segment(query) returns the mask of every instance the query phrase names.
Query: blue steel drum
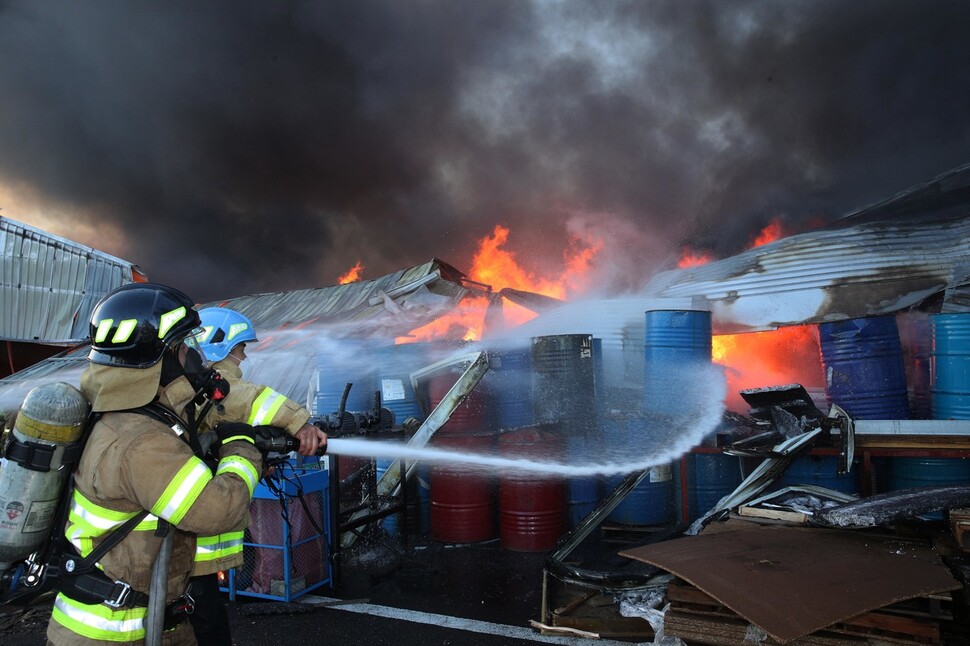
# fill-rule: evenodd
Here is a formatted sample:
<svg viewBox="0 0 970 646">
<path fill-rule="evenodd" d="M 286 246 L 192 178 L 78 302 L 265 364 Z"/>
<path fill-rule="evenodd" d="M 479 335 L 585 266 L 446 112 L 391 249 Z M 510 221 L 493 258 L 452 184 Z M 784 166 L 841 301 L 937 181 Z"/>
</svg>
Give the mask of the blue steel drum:
<svg viewBox="0 0 970 646">
<path fill-rule="evenodd" d="M 321 416 L 337 412 L 347 383 L 352 383 L 345 407 L 345 411 L 362 411 L 375 409 L 375 387 L 374 362 L 362 358 L 368 352 L 369 344 L 353 340 L 340 340 L 336 351 L 321 355 L 318 359 L 318 367 L 314 372 L 312 385 L 315 395 L 311 404 L 311 414 Z"/>
<path fill-rule="evenodd" d="M 570 478 L 566 479 L 566 507 L 567 519 L 570 529 L 574 527 L 591 513 L 598 505 L 601 499 L 601 492 L 602 488 L 600 476 L 587 476 L 583 477 Z"/>
<path fill-rule="evenodd" d="M 901 345 L 895 317 L 882 316 L 819 324 L 819 338 L 826 379 L 826 391 L 829 400 L 843 408 L 854 419 L 909 419 L 908 393 Z"/>
<path fill-rule="evenodd" d="M 402 424 L 408 417 L 423 422 L 427 416 L 422 409 L 410 377 L 410 374 L 434 362 L 430 358 L 431 349 L 427 343 L 406 343 L 381 347 L 377 352 L 376 369 L 376 387 L 381 393 L 382 406 L 393 412 L 396 425 Z"/>
<path fill-rule="evenodd" d="M 535 419 L 532 377 L 532 350 L 529 346 L 517 348 L 488 351 L 489 370 L 483 379 L 483 385 L 487 387 L 492 397 L 494 420 L 498 429 L 509 429 L 532 425 Z"/>
<path fill-rule="evenodd" d="M 385 517 L 381 522 L 381 526 L 390 534 L 397 535 L 399 531 L 399 518 L 400 514 L 396 513 Z M 376 461 L 376 480 L 379 482 L 381 478 L 388 468 L 394 461 L 390 458 L 378 458 Z"/>
<path fill-rule="evenodd" d="M 690 310 L 653 310 L 645 312 L 644 359 L 644 397 L 648 412 L 677 413 L 690 408 L 690 395 L 696 389 L 696 372 L 692 369 L 697 366 L 709 366 L 711 361 L 711 315 L 710 311 Z"/>
<path fill-rule="evenodd" d="M 429 476 L 427 466 L 421 465 L 416 468 L 408 482 L 408 529 L 410 534 L 426 535 L 429 531 L 430 523 L 429 507 L 430 503 Z M 385 517 L 382 521 L 382 526 L 389 534 L 396 535 L 400 532 L 400 514 L 396 513 Z M 379 480 L 394 460 L 389 458 L 381 458 L 376 460 L 376 479 Z"/>
<path fill-rule="evenodd" d="M 608 516 L 608 520 L 626 525 L 640 526 L 668 524 L 675 516 L 674 487 L 671 464 L 649 467 L 650 472 L 624 499 Z M 626 475 L 615 475 L 604 478 L 605 491 L 602 492 L 604 497 L 608 495 L 625 479 Z"/>
<path fill-rule="evenodd" d="M 565 487 L 566 505 L 566 518 L 569 528 L 574 527 L 595 509 L 602 498 L 601 476 L 597 475 L 592 476 L 570 477 L 566 479 Z M 566 439 L 565 450 L 567 461 L 574 461 L 578 464 L 586 464 L 597 461 L 604 455 L 600 451 L 599 443 L 591 438 L 581 437 L 572 437 Z"/>
<path fill-rule="evenodd" d="M 962 458 L 895 457 L 892 462 L 891 489 L 895 490 L 919 487 L 954 485 L 970 485 L 970 460 Z"/>
<path fill-rule="evenodd" d="M 893 457 L 891 461 L 890 490 L 895 490 L 934 486 L 959 485 L 970 485 L 970 460 L 961 458 Z M 925 514 L 924 517 L 934 520 L 943 520 L 942 510 Z"/>
<path fill-rule="evenodd" d="M 909 312 L 896 317 L 903 354 L 905 376 L 908 390 L 911 419 L 932 419 L 932 367 L 933 333 L 930 315 L 919 312 Z"/>
<path fill-rule="evenodd" d="M 931 359 L 933 380 L 932 391 L 932 415 L 934 419 L 970 419 L 970 314 L 936 314 L 931 316 L 933 335 L 933 348 Z"/>
<path fill-rule="evenodd" d="M 739 458 L 721 453 L 697 453 L 688 455 L 688 499 L 690 516 L 689 521 L 695 520 L 714 508 L 723 497 L 733 492 L 743 480 Z"/>
<path fill-rule="evenodd" d="M 841 475 L 837 474 L 838 458 L 833 456 L 801 456 L 794 459 L 783 474 L 772 484 L 771 491 L 794 485 L 810 485 L 823 487 L 850 494 L 860 494 L 858 470 L 853 464 L 848 473 Z"/>
</svg>

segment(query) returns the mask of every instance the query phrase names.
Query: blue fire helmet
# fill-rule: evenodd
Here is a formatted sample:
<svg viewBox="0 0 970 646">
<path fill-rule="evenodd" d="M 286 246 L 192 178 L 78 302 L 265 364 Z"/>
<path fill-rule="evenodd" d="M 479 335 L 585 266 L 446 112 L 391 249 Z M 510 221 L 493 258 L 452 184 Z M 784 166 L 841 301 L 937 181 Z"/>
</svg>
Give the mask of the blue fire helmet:
<svg viewBox="0 0 970 646">
<path fill-rule="evenodd" d="M 214 363 L 225 359 L 237 344 L 258 341 L 252 322 L 245 316 L 229 308 L 211 307 L 199 311 L 202 330 L 196 335 L 195 340 L 199 348 L 204 354 L 207 360 Z"/>
</svg>

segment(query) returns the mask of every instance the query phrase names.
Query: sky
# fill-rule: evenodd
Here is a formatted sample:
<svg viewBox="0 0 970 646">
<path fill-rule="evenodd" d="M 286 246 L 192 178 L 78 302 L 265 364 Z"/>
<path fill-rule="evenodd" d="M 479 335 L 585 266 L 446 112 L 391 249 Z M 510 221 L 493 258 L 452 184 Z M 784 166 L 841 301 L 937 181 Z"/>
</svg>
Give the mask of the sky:
<svg viewBox="0 0 970 646">
<path fill-rule="evenodd" d="M 595 285 L 606 294 L 636 293 L 656 270 L 670 267 L 685 246 L 721 257 L 743 250 L 762 227 L 776 219 L 790 232 L 806 231 L 970 161 L 970 3 L 961 1 L 756 1 L 436 0 L 262 1 L 0 0 L 0 214 L 134 262 L 154 280 L 177 286 L 201 302 L 247 294 L 332 285 L 358 262 L 366 280 L 439 258 L 466 272 L 480 241 L 500 225 L 508 228 L 507 250 L 536 275 L 556 275 L 570 247 L 596 244 Z"/>
</svg>

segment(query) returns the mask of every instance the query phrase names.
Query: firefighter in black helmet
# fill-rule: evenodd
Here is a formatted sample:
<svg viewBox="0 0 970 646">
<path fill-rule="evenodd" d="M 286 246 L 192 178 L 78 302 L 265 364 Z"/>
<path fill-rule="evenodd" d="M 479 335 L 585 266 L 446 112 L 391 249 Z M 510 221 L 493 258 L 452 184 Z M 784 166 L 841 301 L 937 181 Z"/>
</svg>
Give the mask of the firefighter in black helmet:
<svg viewBox="0 0 970 646">
<path fill-rule="evenodd" d="M 196 536 L 222 533 L 239 524 L 245 516 L 262 468 L 261 458 L 253 443 L 251 427 L 240 423 L 216 430 L 221 442 L 215 475 L 190 446 L 192 428 L 186 418 L 200 398 L 225 396 L 216 377 L 184 342 L 200 321 L 191 299 L 174 288 L 151 283 L 126 285 L 106 295 L 95 308 L 90 323 L 91 341 L 90 364 L 81 377 L 81 389 L 100 417 L 93 427 L 75 474 L 75 490 L 65 534 L 82 560 L 126 521 L 145 515 L 123 539 L 100 558 L 97 569 L 109 586 L 103 591 L 95 585 L 65 585 L 56 598 L 47 634 L 51 644 L 142 643 L 148 631 L 164 629 L 166 644 L 195 644 L 193 631 L 185 619 L 192 606 L 185 589 L 193 563 Z M 173 533 L 166 589 L 164 626 L 146 626 L 151 571 L 165 534 Z"/>
</svg>

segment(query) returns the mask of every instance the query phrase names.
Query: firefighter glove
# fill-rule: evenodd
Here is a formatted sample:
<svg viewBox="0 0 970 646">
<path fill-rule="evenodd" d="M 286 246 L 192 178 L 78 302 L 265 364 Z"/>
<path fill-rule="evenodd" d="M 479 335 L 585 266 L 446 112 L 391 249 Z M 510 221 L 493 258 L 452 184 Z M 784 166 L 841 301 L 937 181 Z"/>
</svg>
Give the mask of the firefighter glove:
<svg viewBox="0 0 970 646">
<path fill-rule="evenodd" d="M 242 441 L 255 445 L 257 435 L 252 426 L 246 423 L 232 422 L 226 422 L 216 426 L 214 430 L 222 445 L 228 444 L 229 442 Z"/>
</svg>

